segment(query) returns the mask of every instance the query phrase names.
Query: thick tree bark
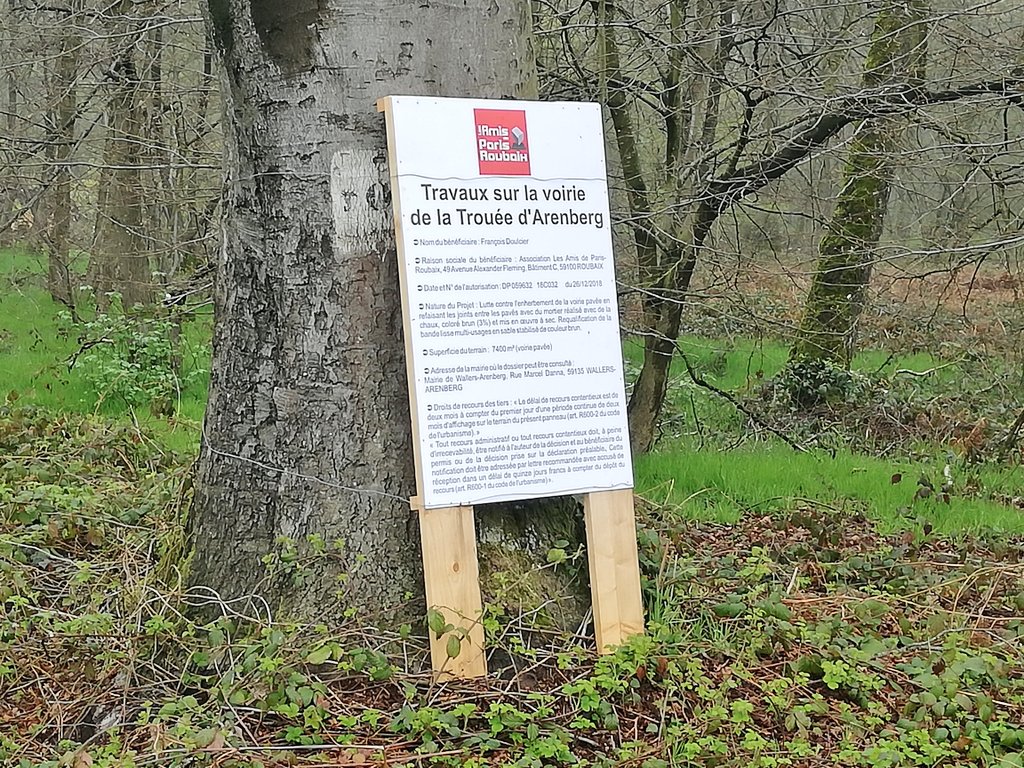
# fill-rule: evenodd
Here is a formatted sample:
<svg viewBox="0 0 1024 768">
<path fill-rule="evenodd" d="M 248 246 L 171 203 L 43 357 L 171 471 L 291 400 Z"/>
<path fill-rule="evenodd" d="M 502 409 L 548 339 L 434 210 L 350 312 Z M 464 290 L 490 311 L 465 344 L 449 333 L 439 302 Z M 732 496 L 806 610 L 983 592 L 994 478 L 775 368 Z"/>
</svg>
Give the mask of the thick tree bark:
<svg viewBox="0 0 1024 768">
<path fill-rule="evenodd" d="M 423 611 L 418 536 L 408 502 L 414 483 L 400 303 L 383 121 L 373 104 L 387 93 L 511 97 L 536 93 L 528 1 L 469 0 L 458 4 L 306 0 L 285 4 L 270 0 L 210 0 L 209 9 L 226 81 L 229 186 L 216 287 L 216 321 L 211 384 L 192 517 L 194 549 L 189 578 L 192 585 L 210 587 L 227 600 L 254 593 L 289 614 L 331 620 L 352 606 L 387 623 Z M 500 517 L 481 509 L 481 550 L 547 548 L 554 533 L 568 539 L 576 520 L 571 509 L 547 515 L 528 515 L 519 508 Z M 280 561 L 294 548 L 303 567 Z"/>
</svg>

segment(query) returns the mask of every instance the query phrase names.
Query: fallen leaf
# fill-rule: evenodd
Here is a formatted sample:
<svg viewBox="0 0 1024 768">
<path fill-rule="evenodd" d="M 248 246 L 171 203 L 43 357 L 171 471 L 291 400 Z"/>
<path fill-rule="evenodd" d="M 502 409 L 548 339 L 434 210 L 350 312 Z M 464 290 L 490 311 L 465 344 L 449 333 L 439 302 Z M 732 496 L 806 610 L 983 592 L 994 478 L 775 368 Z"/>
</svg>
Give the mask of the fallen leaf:
<svg viewBox="0 0 1024 768">
<path fill-rule="evenodd" d="M 219 751 L 225 748 L 226 740 L 223 731 L 218 731 L 206 748 L 209 751 Z"/>
</svg>

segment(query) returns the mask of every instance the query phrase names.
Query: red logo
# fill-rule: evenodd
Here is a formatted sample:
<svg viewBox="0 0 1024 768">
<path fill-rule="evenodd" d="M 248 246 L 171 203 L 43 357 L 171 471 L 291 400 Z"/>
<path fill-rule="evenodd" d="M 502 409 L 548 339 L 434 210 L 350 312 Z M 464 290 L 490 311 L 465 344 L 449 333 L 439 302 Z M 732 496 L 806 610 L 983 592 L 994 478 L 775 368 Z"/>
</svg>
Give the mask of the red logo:
<svg viewBox="0 0 1024 768">
<path fill-rule="evenodd" d="M 525 110 L 474 109 L 476 130 L 475 137 L 475 145 L 479 163 L 479 171 L 481 175 L 531 175 Z"/>
</svg>

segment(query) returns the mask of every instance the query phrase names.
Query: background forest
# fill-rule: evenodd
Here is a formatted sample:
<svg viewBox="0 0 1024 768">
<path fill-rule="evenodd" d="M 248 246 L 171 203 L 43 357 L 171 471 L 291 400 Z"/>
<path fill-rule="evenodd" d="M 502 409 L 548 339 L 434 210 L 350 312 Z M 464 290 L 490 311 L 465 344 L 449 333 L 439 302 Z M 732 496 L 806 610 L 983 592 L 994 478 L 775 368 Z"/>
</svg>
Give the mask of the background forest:
<svg viewBox="0 0 1024 768">
<path fill-rule="evenodd" d="M 1024 765 L 1024 178 L 1024 1 L 961 3 L 920 0 L 611 0 L 469 3 L 460 22 L 419 29 L 390 7 L 351 1 L 323 30 L 322 51 L 343 50 L 349 21 L 381 50 L 336 68 L 294 65 L 290 16 L 259 1 L 6 0 L 0 19 L 0 758 L 2 766 L 271 765 L 1006 766 Z M 572 503 L 542 519 L 501 510 L 479 523 L 491 678 L 486 682 L 437 684 L 424 670 L 426 632 L 451 633 L 422 603 L 414 549 L 382 528 L 362 543 L 357 528 L 379 508 L 344 494 L 357 491 L 394 506 L 409 490 L 388 483 L 408 413 L 386 412 L 398 437 L 358 443 L 332 414 L 266 454 L 223 425 L 233 387 L 260 389 L 256 368 L 247 382 L 223 313 L 249 274 L 286 292 L 318 269 L 286 227 L 322 190 L 277 183 L 317 152 L 316 136 L 381 132 L 372 98 L 420 85 L 490 34 L 505 34 L 530 9 L 532 32 L 515 43 L 533 58 L 508 96 L 601 102 L 604 109 L 648 633 L 608 656 L 596 656 L 580 589 L 586 565 Z M 307 123 L 290 96 L 326 85 L 365 105 L 366 116 Z M 275 525 L 216 504 L 216 472 L 262 478 L 239 503 L 273 510 Z M 250 550 L 209 544 L 217 515 L 258 531 L 248 572 L 235 563 Z M 239 208 L 251 191 L 268 229 L 248 232 L 267 262 L 238 255 Z M 352 480 L 309 448 L 333 440 L 372 465 Z M 357 521 L 300 526 L 288 510 L 292 501 Z M 394 557 L 393 589 L 377 590 L 363 563 Z M 253 147 L 300 124 L 311 134 L 281 141 L 260 158 Z M 213 461 L 219 443 L 249 458 L 245 471 Z M 477 81 L 439 78 L 446 95 L 478 95 Z M 388 350 L 361 362 L 390 376 Z M 260 81 L 261 54 L 276 63 L 275 75 Z M 265 335 L 288 340 L 287 317 Z"/>
</svg>

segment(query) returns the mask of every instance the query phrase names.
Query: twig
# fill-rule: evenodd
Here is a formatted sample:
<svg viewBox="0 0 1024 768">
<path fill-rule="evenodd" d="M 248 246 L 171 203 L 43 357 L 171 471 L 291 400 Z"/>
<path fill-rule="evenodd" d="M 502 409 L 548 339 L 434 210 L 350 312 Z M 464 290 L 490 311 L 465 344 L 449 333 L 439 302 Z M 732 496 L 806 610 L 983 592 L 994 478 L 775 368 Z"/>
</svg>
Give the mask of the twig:
<svg viewBox="0 0 1024 768">
<path fill-rule="evenodd" d="M 1011 426 L 1007 434 L 1000 445 L 997 457 L 999 461 L 1004 461 L 1015 446 L 1017 442 L 1019 433 L 1024 426 L 1024 410 L 1023 408 Z"/>
<path fill-rule="evenodd" d="M 807 453 L 808 449 L 796 442 L 782 431 L 770 424 L 761 416 L 747 407 L 733 395 L 711 384 L 701 377 L 693 368 L 686 354 L 681 348 L 677 340 L 675 344 L 678 353 L 684 364 L 691 379 L 694 383 L 726 400 L 756 423 L 781 439 L 797 452 Z"/>
<path fill-rule="evenodd" d="M 79 359 L 83 354 L 92 348 L 104 344 L 113 344 L 113 340 L 106 338 L 101 338 L 97 339 L 82 341 L 80 347 L 64 361 L 69 372 L 73 370 Z"/>
<path fill-rule="evenodd" d="M 898 369 L 894 372 L 893 376 L 902 375 L 908 375 L 918 377 L 924 377 L 943 369 L 957 364 L 960 361 L 953 361 L 922 371 L 915 371 L 911 369 Z"/>
</svg>

